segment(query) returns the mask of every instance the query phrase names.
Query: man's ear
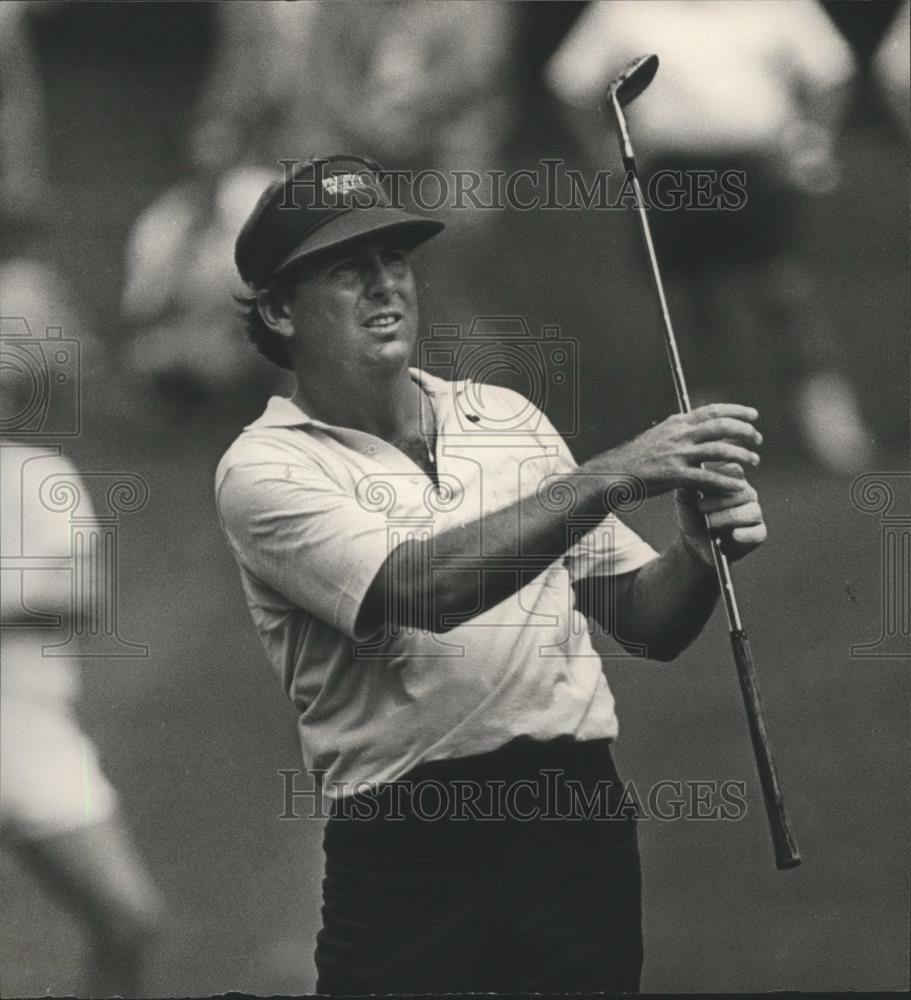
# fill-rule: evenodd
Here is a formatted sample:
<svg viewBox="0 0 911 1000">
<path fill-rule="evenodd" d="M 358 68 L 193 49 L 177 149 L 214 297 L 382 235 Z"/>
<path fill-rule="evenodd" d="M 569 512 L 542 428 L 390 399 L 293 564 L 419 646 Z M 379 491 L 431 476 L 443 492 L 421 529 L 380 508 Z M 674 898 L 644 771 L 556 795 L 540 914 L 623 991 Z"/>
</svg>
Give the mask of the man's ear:
<svg viewBox="0 0 911 1000">
<path fill-rule="evenodd" d="M 256 292 L 256 305 L 263 322 L 273 331 L 289 339 L 294 335 L 293 326 L 285 299 L 274 289 L 266 289 Z"/>
</svg>

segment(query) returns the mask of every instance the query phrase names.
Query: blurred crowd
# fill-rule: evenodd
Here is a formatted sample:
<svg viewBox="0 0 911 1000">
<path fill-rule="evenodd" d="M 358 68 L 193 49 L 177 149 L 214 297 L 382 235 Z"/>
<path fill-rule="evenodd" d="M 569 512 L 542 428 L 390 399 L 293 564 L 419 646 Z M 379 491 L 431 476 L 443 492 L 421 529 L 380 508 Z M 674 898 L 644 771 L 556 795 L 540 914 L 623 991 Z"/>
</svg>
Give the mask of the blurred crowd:
<svg viewBox="0 0 911 1000">
<path fill-rule="evenodd" d="M 377 0 L 356 3 L 244 1 L 203 5 L 210 42 L 199 92 L 187 95 L 177 179 L 159 191 L 135 218 L 123 247 L 116 338 L 96 334 L 49 247 L 54 211 L 43 70 L 33 44 L 42 22 L 73 15 L 66 4 L 9 0 L 0 4 L 0 314 L 4 322 L 0 376 L 8 390 L 22 374 L 23 341 L 59 326 L 82 345 L 84 387 L 120 385 L 178 410 L 194 402 L 257 397 L 281 387 L 280 375 L 244 344 L 236 319 L 234 296 L 240 292 L 232 248 L 240 225 L 281 160 L 339 151 L 366 155 L 393 169 L 491 172 L 532 166 L 548 152 L 542 108 L 572 136 L 579 161 L 593 170 L 603 167 L 606 146 L 600 108 L 605 86 L 634 55 L 657 51 L 662 65 L 651 92 L 629 112 L 644 170 L 745 169 L 749 202 L 740 213 L 672 212 L 653 219 L 677 322 L 693 333 L 687 350 L 706 375 L 697 390 L 706 399 L 737 388 L 738 371 L 787 400 L 808 455 L 828 470 L 851 475 L 871 463 L 874 443 L 844 349 L 845 336 L 804 258 L 800 225 L 802 206 L 840 185 L 839 137 L 860 78 L 877 94 L 900 143 L 909 140 L 909 2 L 879 2 L 874 32 L 861 12 L 853 22 L 837 4 L 714 0 L 521 4 L 467 0 Z M 71 878 L 70 900 L 96 930 L 96 947 L 114 952 L 123 944 L 116 927 L 147 925 L 160 904 L 130 848 L 122 846 L 121 871 L 109 872 L 114 840 L 82 841 L 81 854 L 42 850 L 51 832 L 79 830 L 72 816 L 63 827 L 20 823 L 37 871 L 84 871 L 96 851 L 93 879 Z M 452 213 L 448 260 L 455 299 L 468 313 L 473 289 L 490 279 L 490 247 L 498 246 L 500 213 Z M 65 748 L 80 742 L 67 719 L 75 685 L 63 684 L 57 692 L 42 692 L 42 719 L 57 712 Z M 13 390 L 3 392 L 0 437 L 20 432 L 32 403 Z M 4 663 L 4 712 L 34 697 Z M 88 825 L 112 821 L 113 809 L 82 817 Z M 94 210 L 104 214 L 105 186 L 101 177 Z"/>
<path fill-rule="evenodd" d="M 809 451 L 827 467 L 850 472 L 870 459 L 869 439 L 840 345 L 842 337 L 801 259 L 800 202 L 839 185 L 838 136 L 859 70 L 871 78 L 901 129 L 908 135 L 908 3 L 880 3 L 888 12 L 865 67 L 825 7 L 814 0 L 736 3 L 715 0 L 541 4 L 411 0 L 341 3 L 240 1 L 205 6 L 211 40 L 200 92 L 188 95 L 180 176 L 137 216 L 123 250 L 118 342 L 82 355 L 119 364 L 135 382 L 163 394 L 175 404 L 227 394 L 260 394 L 276 386 L 274 374 L 239 342 L 232 296 L 239 290 L 231 252 L 238 226 L 281 160 L 337 150 L 365 153 L 389 168 L 488 171 L 530 165 L 542 102 L 556 109 L 592 171 L 604 165 L 604 126 L 597 120 L 605 83 L 635 54 L 657 50 L 663 65 L 648 99 L 633 109 L 633 122 L 648 169 L 740 166 L 749 175 L 749 210 L 739 213 L 666 212 L 657 222 L 659 248 L 669 273 L 672 303 L 699 337 L 693 348 L 699 362 L 714 360 L 703 396 L 726 388 L 724 375 L 750 365 L 754 379 L 788 373 L 796 418 Z M 70 314 L 64 274 L 52 273 L 45 246 L 49 195 L 43 84 L 31 37 L 37 22 L 63 16 L 66 5 L 18 0 L 0 6 L 0 275 L 5 315 Z M 451 213 L 453 288 L 469 289 L 483 279 L 474 261 L 496 235 L 497 213 Z M 92 343 L 92 330 L 74 321 L 82 342 Z M 458 305 L 472 308 L 467 291 Z"/>
<path fill-rule="evenodd" d="M 232 295 L 239 291 L 231 250 L 238 226 L 281 160 L 338 150 L 362 153 L 393 169 L 487 172 L 535 165 L 535 123 L 546 103 L 578 141 L 583 160 L 592 171 L 604 166 L 604 126 L 598 117 L 605 84 L 634 54 L 657 50 L 663 63 L 649 98 L 633 108 L 633 124 L 647 169 L 736 166 L 747 171 L 749 203 L 742 213 L 670 212 L 655 220 L 674 307 L 697 334 L 693 356 L 714 366 L 702 395 L 726 388 L 724 375 L 751 366 L 753 377 L 774 381 L 786 371 L 798 423 L 811 454 L 827 467 L 850 473 L 870 460 L 869 438 L 840 346 L 844 333 L 821 306 L 822 297 L 801 258 L 800 203 L 839 185 L 838 138 L 860 71 L 870 79 L 908 137 L 908 3 L 879 3 L 880 36 L 862 61 L 826 7 L 815 0 L 734 3 L 718 0 L 541 4 L 412 0 L 340 3 L 239 1 L 205 6 L 211 40 L 199 93 L 187 95 L 180 177 L 140 212 L 124 245 L 118 343 L 83 355 L 115 360 L 136 380 L 174 401 L 274 389 L 274 375 L 239 342 Z M 60 309 L 67 297 L 64 275 L 51 273 L 42 246 L 50 206 L 42 81 L 31 37 L 36 22 L 62 16 L 67 5 L 20 0 L 2 4 L 0 24 L 0 210 L 3 222 L 0 262 L 5 312 L 40 316 Z M 452 287 L 468 289 L 484 280 L 475 260 L 496 237 L 497 213 L 450 213 Z M 92 331 L 76 324 L 80 337 L 91 341 Z M 470 292 L 458 304 L 471 309 Z"/>
</svg>

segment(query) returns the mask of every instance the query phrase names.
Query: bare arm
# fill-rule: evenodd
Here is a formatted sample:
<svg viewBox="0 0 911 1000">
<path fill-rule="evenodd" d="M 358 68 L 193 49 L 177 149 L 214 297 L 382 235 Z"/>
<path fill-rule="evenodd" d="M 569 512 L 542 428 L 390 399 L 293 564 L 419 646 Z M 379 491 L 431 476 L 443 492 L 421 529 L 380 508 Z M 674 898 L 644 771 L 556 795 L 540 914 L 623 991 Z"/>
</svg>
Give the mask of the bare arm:
<svg viewBox="0 0 911 1000">
<path fill-rule="evenodd" d="M 698 636 L 713 611 L 718 593 L 717 581 L 710 567 L 694 560 L 681 540 L 677 540 L 657 558 L 634 572 L 600 580 L 585 579 L 574 584 L 577 606 L 589 619 L 599 622 L 622 646 L 639 651 L 648 659 L 671 661 Z M 615 610 L 616 621 L 609 621 L 604 607 L 597 606 L 597 595 L 607 596 L 605 604 Z"/>
<path fill-rule="evenodd" d="M 647 658 L 667 661 L 675 658 L 698 636 L 713 610 L 718 594 L 718 585 L 707 527 L 703 518 L 707 515 L 712 529 L 721 533 L 729 561 L 736 561 L 764 542 L 767 532 L 755 489 L 747 482 L 738 466 L 728 466 L 726 472 L 740 478 L 740 491 L 707 492 L 701 497 L 691 491 L 678 490 L 676 500 L 680 536 L 662 555 L 634 572 L 613 578 L 580 581 L 574 586 L 578 608 L 589 618 L 597 622 L 626 647 L 644 647 Z M 614 609 L 615 621 L 610 621 L 610 609 Z"/>
<path fill-rule="evenodd" d="M 479 524 L 451 528 L 429 541 L 407 541 L 392 551 L 375 577 L 361 607 L 358 619 L 358 634 L 372 634 L 384 624 L 444 632 L 453 626 L 446 619 L 457 613 L 474 617 L 503 601 L 565 553 L 567 514 L 547 509 L 535 494 L 483 517 L 480 524 L 486 542 L 484 555 L 473 558 Z M 758 415 L 754 409 L 734 404 L 710 404 L 685 415 L 674 415 L 622 446 L 597 456 L 566 476 L 563 484 L 578 498 L 572 516 L 603 514 L 604 489 L 620 478 L 635 477 L 652 497 L 676 488 L 724 497 L 741 494 L 744 482 L 729 470 L 701 469 L 701 462 L 756 464 L 759 458 L 751 449 L 762 441 L 752 424 Z M 705 589 L 702 572 L 681 578 L 682 593 Z M 665 600 L 661 587 L 651 586 L 639 600 L 645 616 L 650 600 Z M 689 555 L 669 552 L 666 573 L 672 573 L 678 560 Z"/>
</svg>

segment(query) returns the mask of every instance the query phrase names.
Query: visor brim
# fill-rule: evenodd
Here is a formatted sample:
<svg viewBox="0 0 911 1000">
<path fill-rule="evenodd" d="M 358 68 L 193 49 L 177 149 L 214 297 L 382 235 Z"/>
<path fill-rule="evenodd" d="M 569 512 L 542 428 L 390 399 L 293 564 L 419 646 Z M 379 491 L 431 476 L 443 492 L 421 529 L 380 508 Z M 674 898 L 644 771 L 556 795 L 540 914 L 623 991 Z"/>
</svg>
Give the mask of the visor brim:
<svg viewBox="0 0 911 1000">
<path fill-rule="evenodd" d="M 412 249 L 436 235 L 445 228 L 444 223 L 411 215 L 401 210 L 382 207 L 368 209 L 353 209 L 335 217 L 315 231 L 308 234 L 306 238 L 280 262 L 272 274 L 273 279 L 293 265 L 314 257 L 341 250 L 361 241 L 382 237 L 394 242 L 401 242 L 403 248 Z"/>
</svg>

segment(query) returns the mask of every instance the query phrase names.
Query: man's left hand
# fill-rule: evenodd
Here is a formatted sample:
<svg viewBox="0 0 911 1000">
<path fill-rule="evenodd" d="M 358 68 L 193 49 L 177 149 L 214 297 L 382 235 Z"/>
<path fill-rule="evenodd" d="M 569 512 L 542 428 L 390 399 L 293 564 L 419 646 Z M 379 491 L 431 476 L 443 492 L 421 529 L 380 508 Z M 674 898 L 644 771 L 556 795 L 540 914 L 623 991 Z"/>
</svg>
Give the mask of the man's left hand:
<svg viewBox="0 0 911 1000">
<path fill-rule="evenodd" d="M 692 557 L 710 567 L 714 565 L 711 543 L 705 521 L 707 514 L 711 530 L 720 532 L 723 539 L 723 551 L 731 562 L 742 558 L 766 540 L 767 531 L 756 490 L 748 483 L 740 466 L 730 462 L 717 471 L 742 479 L 742 489 L 737 493 L 715 493 L 678 490 L 676 494 L 677 516 L 683 542 Z"/>
</svg>

